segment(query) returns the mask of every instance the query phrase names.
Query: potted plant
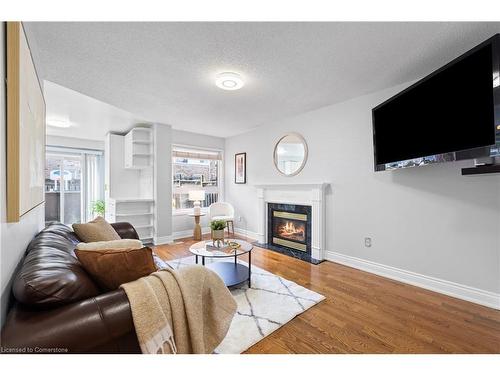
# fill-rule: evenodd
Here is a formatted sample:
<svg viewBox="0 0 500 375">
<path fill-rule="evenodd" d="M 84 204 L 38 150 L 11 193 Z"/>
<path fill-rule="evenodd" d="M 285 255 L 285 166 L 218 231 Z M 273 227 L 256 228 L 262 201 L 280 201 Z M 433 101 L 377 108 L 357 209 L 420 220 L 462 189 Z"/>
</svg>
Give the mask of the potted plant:
<svg viewBox="0 0 500 375">
<path fill-rule="evenodd" d="M 93 202 L 92 201 L 91 211 L 93 215 L 104 216 L 105 212 L 105 202 L 102 200 L 97 200 Z"/>
<path fill-rule="evenodd" d="M 211 234 L 213 243 L 216 243 L 219 247 L 219 243 L 224 241 L 224 230 L 226 227 L 226 221 L 222 220 L 212 220 L 210 224 L 211 230 Z"/>
</svg>

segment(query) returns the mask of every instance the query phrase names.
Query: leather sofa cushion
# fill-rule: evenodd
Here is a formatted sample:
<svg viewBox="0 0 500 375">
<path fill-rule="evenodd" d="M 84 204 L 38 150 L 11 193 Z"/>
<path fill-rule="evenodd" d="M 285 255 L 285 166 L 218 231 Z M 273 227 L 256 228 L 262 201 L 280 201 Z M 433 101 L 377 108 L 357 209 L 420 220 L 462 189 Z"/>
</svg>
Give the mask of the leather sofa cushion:
<svg viewBox="0 0 500 375">
<path fill-rule="evenodd" d="M 140 249 L 118 249 L 96 250 L 81 250 L 77 249 L 75 253 L 83 266 L 101 286 L 104 290 L 115 290 L 122 284 L 133 281 L 157 271 L 153 258 L 152 248 L 144 247 Z"/>
<path fill-rule="evenodd" d="M 79 240 L 69 228 L 62 224 L 49 224 L 30 243 L 26 251 L 26 255 L 13 282 L 13 293 L 18 302 L 34 308 L 50 308 L 64 305 L 98 295 L 100 291 L 98 286 L 84 269 L 74 254 L 74 249 Z"/>
<path fill-rule="evenodd" d="M 91 221 L 87 223 L 77 224 L 73 224 L 72 226 L 75 233 L 83 242 L 92 242 L 105 241 L 120 240 L 121 238 L 112 226 L 102 217 L 98 216 L 98 217 Z"/>
</svg>

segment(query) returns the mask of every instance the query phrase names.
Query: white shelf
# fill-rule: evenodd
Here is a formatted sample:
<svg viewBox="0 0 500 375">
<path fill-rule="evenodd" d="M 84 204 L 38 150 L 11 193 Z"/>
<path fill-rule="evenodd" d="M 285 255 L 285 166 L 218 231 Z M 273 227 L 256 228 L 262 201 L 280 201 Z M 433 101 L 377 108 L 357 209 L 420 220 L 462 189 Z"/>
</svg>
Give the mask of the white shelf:
<svg viewBox="0 0 500 375">
<path fill-rule="evenodd" d="M 116 202 L 117 203 L 153 203 L 154 201 L 154 199 L 150 198 L 110 198 L 110 200 L 112 200 Z"/>
<path fill-rule="evenodd" d="M 152 164 L 152 131 L 148 128 L 134 128 L 125 135 L 124 146 L 124 164 L 126 169 L 143 169 L 150 168 Z"/>
<path fill-rule="evenodd" d="M 154 226 L 151 224 L 147 224 L 149 225 L 139 225 L 133 226 L 137 229 L 142 229 L 151 228 Z"/>
<path fill-rule="evenodd" d="M 123 217 L 134 216 L 138 216 L 153 215 L 153 213 L 149 212 L 145 213 L 118 213 L 114 215 L 117 217 Z"/>
<path fill-rule="evenodd" d="M 131 223 L 139 232 L 139 230 L 151 232 L 153 228 L 153 214 L 154 200 L 150 198 L 122 198 L 118 199 L 109 197 L 106 206 L 106 216 L 108 220 L 112 222 L 119 221 L 125 221 Z"/>
</svg>

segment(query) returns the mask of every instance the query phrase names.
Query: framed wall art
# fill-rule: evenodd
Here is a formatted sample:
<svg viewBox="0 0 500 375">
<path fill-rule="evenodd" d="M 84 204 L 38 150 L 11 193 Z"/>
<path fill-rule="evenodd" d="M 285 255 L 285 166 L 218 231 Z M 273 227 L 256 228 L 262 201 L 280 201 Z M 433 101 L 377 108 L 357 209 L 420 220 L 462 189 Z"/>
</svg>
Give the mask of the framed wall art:
<svg viewBox="0 0 500 375">
<path fill-rule="evenodd" d="M 235 154 L 235 183 L 238 184 L 245 184 L 246 182 L 246 153 L 237 153 L 239 154 Z"/>
<path fill-rule="evenodd" d="M 22 24 L 21 22 L 7 22 L 7 153 L 6 157 L 7 165 L 7 222 L 17 222 L 25 214 L 44 202 L 45 133 L 45 104 L 42 91 Z"/>
</svg>

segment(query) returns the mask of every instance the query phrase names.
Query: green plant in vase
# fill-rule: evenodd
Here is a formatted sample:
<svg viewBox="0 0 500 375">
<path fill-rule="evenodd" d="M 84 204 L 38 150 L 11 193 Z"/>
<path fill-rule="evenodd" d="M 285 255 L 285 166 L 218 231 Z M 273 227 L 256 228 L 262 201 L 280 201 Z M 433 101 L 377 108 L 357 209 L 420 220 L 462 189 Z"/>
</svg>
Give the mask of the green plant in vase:
<svg viewBox="0 0 500 375">
<path fill-rule="evenodd" d="M 102 200 L 97 200 L 91 203 L 91 211 L 93 215 L 104 216 L 105 214 L 105 202 Z"/>
<path fill-rule="evenodd" d="M 214 220 L 210 222 L 211 231 L 212 241 L 214 245 L 220 247 L 220 245 L 224 243 L 224 230 L 227 226 L 226 221 L 222 220 Z"/>
</svg>

